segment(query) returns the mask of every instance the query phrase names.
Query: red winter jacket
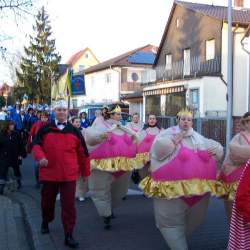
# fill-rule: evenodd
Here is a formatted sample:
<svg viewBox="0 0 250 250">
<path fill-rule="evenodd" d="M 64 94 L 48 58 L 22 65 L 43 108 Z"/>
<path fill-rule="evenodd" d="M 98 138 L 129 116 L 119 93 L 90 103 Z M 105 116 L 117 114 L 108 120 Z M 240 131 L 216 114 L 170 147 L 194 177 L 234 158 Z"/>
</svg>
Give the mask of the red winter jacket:
<svg viewBox="0 0 250 250">
<path fill-rule="evenodd" d="M 49 123 L 47 122 L 38 121 L 36 122 L 35 122 L 31 128 L 31 130 L 30 130 L 28 139 L 26 149 L 27 149 L 27 153 L 31 153 L 32 149 L 32 141 L 35 137 L 40 128 L 45 125 Z"/>
<path fill-rule="evenodd" d="M 245 170 L 244 171 L 238 186 L 236 194 L 236 203 L 235 203 L 237 211 L 250 223 L 250 162 L 248 162 Z"/>
<path fill-rule="evenodd" d="M 32 150 L 35 160 L 39 161 L 43 158 L 47 158 L 49 164 L 45 167 L 39 166 L 39 176 L 40 180 L 45 181 L 53 181 L 57 182 L 72 181 L 76 181 L 80 174 L 85 177 L 90 176 L 90 163 L 87 148 L 84 139 L 79 130 L 75 128 L 72 124 L 68 123 L 62 131 L 58 129 L 55 124 L 49 124 L 41 127 L 33 141 L 33 146 Z"/>
</svg>

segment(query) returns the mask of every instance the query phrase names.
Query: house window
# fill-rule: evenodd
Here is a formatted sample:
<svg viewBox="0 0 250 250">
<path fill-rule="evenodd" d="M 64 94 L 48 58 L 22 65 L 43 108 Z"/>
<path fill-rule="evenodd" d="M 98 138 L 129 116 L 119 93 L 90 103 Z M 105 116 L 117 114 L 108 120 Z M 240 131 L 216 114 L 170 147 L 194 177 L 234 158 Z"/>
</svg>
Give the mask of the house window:
<svg viewBox="0 0 250 250">
<path fill-rule="evenodd" d="M 190 104 L 192 107 L 193 108 L 198 110 L 199 108 L 199 89 L 190 89 Z"/>
<path fill-rule="evenodd" d="M 109 73 L 107 74 L 105 74 L 105 83 L 109 84 L 110 82 L 111 84 L 111 74 Z"/>
<path fill-rule="evenodd" d="M 88 58 L 89 56 L 87 52 L 85 55 L 85 58 Z"/>
<path fill-rule="evenodd" d="M 166 57 L 166 64 L 165 69 L 167 70 L 171 70 L 172 68 L 172 55 L 171 54 L 167 54 Z"/>
<path fill-rule="evenodd" d="M 161 115 L 161 96 L 159 95 L 154 95 L 150 96 L 147 96 L 146 99 L 146 115 L 150 114 Z"/>
<path fill-rule="evenodd" d="M 190 64 L 191 58 L 190 58 L 191 56 L 190 49 L 185 49 L 183 53 L 184 63 L 183 61 L 184 66 L 183 69 L 183 74 L 184 76 L 188 76 L 190 75 L 190 71 L 191 67 Z"/>
<path fill-rule="evenodd" d="M 175 116 L 178 112 L 181 109 L 185 107 L 186 102 L 186 98 L 185 91 L 182 92 L 174 93 L 167 94 L 166 97 L 165 111 L 165 115 L 170 116 Z"/>
<path fill-rule="evenodd" d="M 215 58 L 215 39 L 210 39 L 212 40 L 207 40 L 206 43 L 206 60 L 211 60 Z"/>
</svg>

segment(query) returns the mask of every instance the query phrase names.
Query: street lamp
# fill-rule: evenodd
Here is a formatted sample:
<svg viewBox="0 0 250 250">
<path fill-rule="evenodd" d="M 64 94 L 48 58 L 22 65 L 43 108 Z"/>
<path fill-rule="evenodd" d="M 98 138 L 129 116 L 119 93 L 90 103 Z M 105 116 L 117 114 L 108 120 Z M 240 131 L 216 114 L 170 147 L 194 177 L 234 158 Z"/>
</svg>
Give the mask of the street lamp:
<svg viewBox="0 0 250 250">
<path fill-rule="evenodd" d="M 232 49 L 233 51 L 232 44 L 232 0 L 228 0 L 228 10 L 227 14 L 228 24 L 228 52 L 227 71 L 227 118 L 226 137 L 226 148 L 228 151 L 228 148 L 230 141 L 232 137 L 232 113 L 233 95 L 233 91 L 232 72 Z"/>
</svg>

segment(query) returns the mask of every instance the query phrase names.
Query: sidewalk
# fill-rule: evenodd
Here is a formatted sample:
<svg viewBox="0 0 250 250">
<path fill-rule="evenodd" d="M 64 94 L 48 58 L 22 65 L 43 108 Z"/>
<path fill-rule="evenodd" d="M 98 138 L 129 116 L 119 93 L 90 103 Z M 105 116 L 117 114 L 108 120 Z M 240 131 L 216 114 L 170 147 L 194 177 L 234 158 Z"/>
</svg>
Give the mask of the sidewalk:
<svg viewBox="0 0 250 250">
<path fill-rule="evenodd" d="M 19 205 L 12 202 L 8 197 L 4 196 L 0 196 L 0 246 L 0 250 L 29 250 L 30 248 L 28 244 L 25 236 L 25 232 L 24 223 L 22 217 L 21 209 Z"/>
</svg>

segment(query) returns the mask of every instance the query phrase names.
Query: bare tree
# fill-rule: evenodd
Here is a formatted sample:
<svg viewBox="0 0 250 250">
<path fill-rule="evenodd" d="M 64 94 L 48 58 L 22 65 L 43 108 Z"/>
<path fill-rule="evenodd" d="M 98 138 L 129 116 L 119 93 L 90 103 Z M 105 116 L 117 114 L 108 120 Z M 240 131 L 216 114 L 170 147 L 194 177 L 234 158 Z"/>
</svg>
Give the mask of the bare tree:
<svg viewBox="0 0 250 250">
<path fill-rule="evenodd" d="M 17 12 L 19 11 L 29 13 L 30 6 L 31 8 L 33 4 L 33 1 L 31 0 L 0 0 L 0 11 L 4 11 L 8 9 Z"/>
<path fill-rule="evenodd" d="M 34 16 L 33 12 L 33 8 L 34 4 L 38 0 L 0 0 L 0 19 L 4 20 L 4 19 L 8 20 L 13 19 L 17 26 L 19 26 L 20 22 L 21 19 L 25 18 L 25 16 L 29 15 L 33 15 Z M 1 27 L 0 34 L 0 56 L 5 58 L 6 54 L 6 48 L 4 45 L 5 42 L 12 39 L 9 35 L 4 32 Z"/>
</svg>

